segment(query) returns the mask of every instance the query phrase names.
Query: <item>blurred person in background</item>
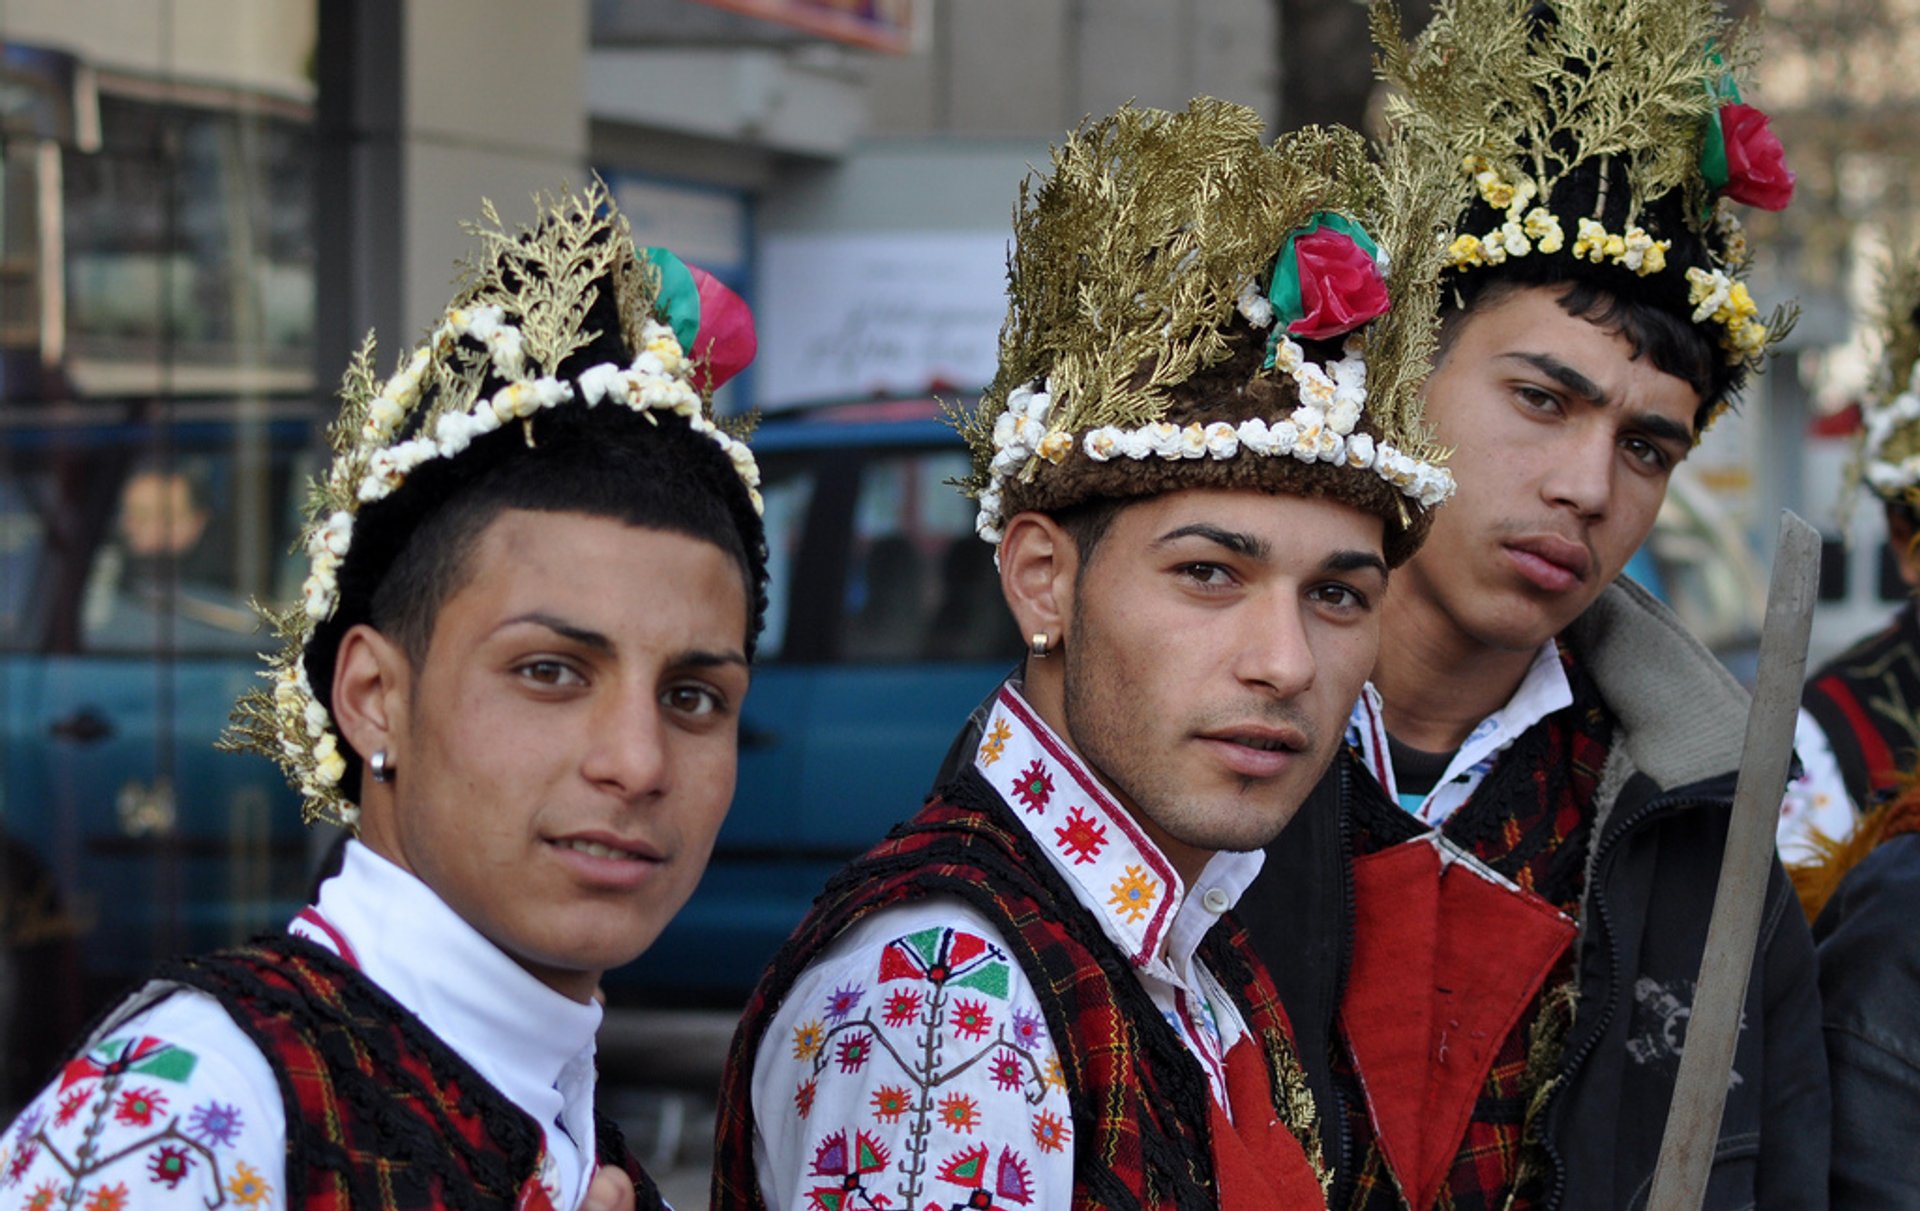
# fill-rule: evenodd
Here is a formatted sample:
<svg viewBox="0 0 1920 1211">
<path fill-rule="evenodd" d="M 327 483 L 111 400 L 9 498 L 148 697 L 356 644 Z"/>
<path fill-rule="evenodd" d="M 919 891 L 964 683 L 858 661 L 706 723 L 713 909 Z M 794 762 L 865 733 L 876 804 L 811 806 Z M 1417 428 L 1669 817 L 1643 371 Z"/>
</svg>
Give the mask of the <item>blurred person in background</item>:
<svg viewBox="0 0 1920 1211">
<path fill-rule="evenodd" d="M 1920 755 L 1920 617 L 1911 598 L 1877 632 L 1864 637 L 1817 669 L 1808 679 L 1795 747 L 1810 774 L 1801 781 L 1812 789 L 1805 832 L 1838 843 L 1852 831 L 1856 811 L 1867 811 L 1897 788 Z M 1882 376 L 1864 404 L 1862 434 L 1848 481 L 1870 490 L 1884 511 L 1889 545 L 1901 578 L 1910 591 L 1920 586 L 1920 386 L 1916 386 L 1915 368 L 1920 362 L 1920 269 L 1911 258 L 1889 273 L 1882 290 Z M 1814 811 L 1839 797 L 1839 810 Z"/>
<path fill-rule="evenodd" d="M 1448 172 L 1456 196 L 1427 412 L 1460 486 L 1387 599 L 1380 660 L 1349 731 L 1356 791 L 1325 813 L 1313 802 L 1277 841 L 1242 910 L 1300 1038 L 1333 1162 L 1335 1208 L 1625 1208 L 1643 1196 L 1656 1163 L 1724 847 L 1748 707 L 1746 693 L 1658 601 L 1617 574 L 1651 531 L 1671 474 L 1782 333 L 1782 316 L 1760 317 L 1743 281 L 1748 257 L 1734 205 L 1785 206 L 1793 183 L 1763 114 L 1740 102 L 1733 74 L 1751 53 L 1711 0 L 1652 5 L 1624 0 L 1441 0 L 1424 35 L 1404 45 L 1391 4 L 1375 5 L 1393 154 Z M 1706 1206 L 1797 1208 L 1824 1206 L 1828 1104 L 1811 943 L 1783 875 L 1773 872 Z"/>
<path fill-rule="evenodd" d="M 766 572 L 755 463 L 744 446 L 709 420 L 705 395 L 751 353 L 751 322 L 738 301 L 664 250 L 639 251 L 601 188 L 542 203 L 536 225 L 510 234 L 488 209 L 482 251 L 434 334 L 382 384 L 369 345 L 347 373 L 330 470 L 313 488 L 306 547 L 312 565 L 303 602 L 271 617 L 287 646 L 269 661 L 269 686 L 241 701 L 230 741 L 277 759 L 303 796 L 305 815 L 351 829 L 341 867 L 280 936 L 170 964 L 105 1016 L 0 1141 L 0 1187 L 30 1205 L 82 1207 L 660 1207 L 658 1193 L 594 1103 L 600 974 L 644 952 L 696 886 L 732 793 L 739 708 L 764 607 Z M 162 546 L 188 536 L 162 528 Z"/>
<path fill-rule="evenodd" d="M 1416 548 L 1450 483 L 1424 439 L 1417 393 L 1432 335 L 1432 207 L 1385 180 L 1349 131 L 1308 130 L 1266 146 L 1253 112 L 1203 97 L 1178 114 L 1130 108 L 1082 128 L 1055 152 L 1051 174 L 1021 191 L 999 372 L 963 429 L 972 449 L 980 535 L 997 546 L 1002 594 L 1031 650 L 956 746 L 957 766 L 916 815 L 835 877 L 761 980 L 734 1039 L 719 1104 L 713 1205 L 718 1209 L 1136 1206 L 1230 1208 L 1322 1207 L 1321 1135 L 1274 991 L 1230 912 L 1262 856 L 1326 767 L 1374 654 L 1387 574 Z"/>
<path fill-rule="evenodd" d="M 1920 781 L 1915 780 L 1916 746 L 1920 746 L 1920 637 L 1911 600 L 1882 631 L 1859 642 L 1816 672 L 1805 689 L 1803 717 L 1810 712 L 1864 812 L 1854 830 L 1821 831 L 1812 837 L 1813 859 L 1792 868 L 1817 943 L 1826 1049 L 1831 1072 L 1834 1112 L 1832 1206 L 1849 1211 L 1920 1208 L 1920 1004 L 1920 800 Z M 1854 473 L 1883 503 L 1891 543 L 1907 586 L 1920 584 L 1916 506 L 1920 501 L 1920 252 L 1891 267 L 1882 286 L 1882 377 L 1869 399 Z"/>
</svg>

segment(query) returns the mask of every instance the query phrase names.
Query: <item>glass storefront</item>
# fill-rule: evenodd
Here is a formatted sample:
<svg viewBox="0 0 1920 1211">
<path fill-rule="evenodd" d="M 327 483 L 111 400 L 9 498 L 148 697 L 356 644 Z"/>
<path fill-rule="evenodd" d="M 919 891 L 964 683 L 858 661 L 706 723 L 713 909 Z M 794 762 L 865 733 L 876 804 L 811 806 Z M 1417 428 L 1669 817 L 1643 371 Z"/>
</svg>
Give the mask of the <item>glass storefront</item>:
<svg viewBox="0 0 1920 1211">
<path fill-rule="evenodd" d="M 292 553 L 304 481 L 317 464 L 328 404 L 312 381 L 314 297 L 311 106 L 286 96 L 116 72 L 73 56 L 13 44 L 0 47 L 0 475 L 0 1075 L 0 1120 L 12 1116 L 84 1021 L 161 956 L 234 942 L 282 920 L 305 891 L 308 845 L 293 797 L 270 762 L 213 751 L 232 701 L 252 683 L 266 639 L 249 602 L 296 597 L 301 569 Z"/>
</svg>

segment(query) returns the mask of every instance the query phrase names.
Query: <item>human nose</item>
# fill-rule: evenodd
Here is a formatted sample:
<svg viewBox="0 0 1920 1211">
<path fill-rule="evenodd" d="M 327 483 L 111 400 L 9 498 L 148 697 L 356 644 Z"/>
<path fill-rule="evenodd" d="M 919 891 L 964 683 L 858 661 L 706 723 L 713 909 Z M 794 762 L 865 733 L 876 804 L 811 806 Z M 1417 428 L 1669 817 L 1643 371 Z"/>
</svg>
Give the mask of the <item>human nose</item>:
<svg viewBox="0 0 1920 1211">
<path fill-rule="evenodd" d="M 650 686 L 608 695 L 592 715 L 582 773 L 589 781 L 627 800 L 660 794 L 667 788 L 671 767 L 665 715 Z"/>
<path fill-rule="evenodd" d="M 1596 519 L 1603 517 L 1609 504 L 1616 465 L 1614 439 L 1611 432 L 1597 428 L 1578 434 L 1577 440 L 1563 445 L 1551 455 L 1542 487 L 1547 503 L 1568 508 L 1583 518 Z"/>
<path fill-rule="evenodd" d="M 1291 595 L 1276 595 L 1279 599 L 1249 629 L 1241 648 L 1240 679 L 1245 683 L 1267 689 L 1275 698 L 1288 699 L 1306 691 L 1314 682 L 1317 670 L 1315 657 L 1307 633 L 1304 602 Z"/>
</svg>

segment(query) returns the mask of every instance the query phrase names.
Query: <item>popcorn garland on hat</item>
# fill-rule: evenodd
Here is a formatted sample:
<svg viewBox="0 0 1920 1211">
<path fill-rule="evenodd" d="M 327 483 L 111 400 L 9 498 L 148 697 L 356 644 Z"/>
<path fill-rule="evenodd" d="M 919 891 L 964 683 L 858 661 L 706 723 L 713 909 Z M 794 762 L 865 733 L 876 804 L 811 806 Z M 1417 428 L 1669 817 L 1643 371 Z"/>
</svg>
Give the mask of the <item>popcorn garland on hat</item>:
<svg viewBox="0 0 1920 1211">
<path fill-rule="evenodd" d="M 1914 249 L 1902 260 L 1889 263 L 1882 273 L 1877 307 L 1882 349 L 1876 382 L 1863 403 L 1863 425 L 1846 486 L 1849 505 L 1853 487 L 1863 483 L 1883 500 L 1920 505 L 1920 249 Z"/>
<path fill-rule="evenodd" d="M 1054 176 L 1032 192 L 1024 183 L 1010 268 L 1011 308 L 1002 332 L 1001 370 L 973 415 L 958 422 L 975 453 L 975 473 L 964 485 L 978 500 L 977 532 L 997 545 L 1011 487 L 1044 475 L 1066 485 L 1077 476 L 1072 462 L 1291 459 L 1374 476 L 1400 493 L 1397 523 L 1410 526 L 1408 506 L 1427 511 L 1446 499 L 1453 486 L 1420 418 L 1419 389 L 1431 348 L 1434 268 L 1432 211 L 1415 180 L 1388 182 L 1352 132 L 1308 128 L 1265 148 L 1252 111 L 1203 97 L 1179 115 L 1129 108 L 1077 132 L 1054 156 Z M 1235 324 L 1268 333 L 1263 371 L 1291 382 L 1297 403 L 1289 414 L 1175 423 L 1167 419 L 1168 390 L 1230 355 Z M 1310 342 L 1347 337 L 1338 360 L 1316 364 L 1294 336 Z M 1377 242 L 1358 215 L 1384 235 Z"/>
<path fill-rule="evenodd" d="M 726 454 L 757 513 L 763 510 L 758 466 L 746 443 L 714 423 L 702 392 L 718 385 L 752 358 L 752 321 L 735 295 L 663 249 L 647 249 L 636 259 L 626 223 L 597 183 L 582 196 L 557 203 L 541 199 L 544 225 L 518 237 L 507 235 L 490 203 L 483 210 L 487 226 L 474 228 L 495 255 L 492 268 L 469 266 L 473 280 L 428 339 L 392 376 L 376 386 L 370 336 L 344 377 L 342 415 L 328 433 L 336 455 L 324 479 L 314 486 L 304 546 L 310 569 L 299 606 L 283 611 L 262 609 L 286 645 L 268 661 L 271 689 L 251 692 L 237 706 L 221 748 L 262 752 L 277 761 L 304 798 L 304 817 L 353 826 L 359 811 L 341 788 L 348 766 L 329 712 L 309 682 L 304 657 L 317 627 L 331 619 L 339 607 L 339 573 L 353 546 L 355 521 L 362 508 L 392 496 L 423 463 L 458 457 L 480 438 L 519 421 L 530 446 L 536 441 L 531 421 L 541 412 L 566 405 L 625 407 L 656 423 L 661 412 L 677 416 Z M 615 288 L 626 341 L 639 350 L 629 366 L 601 362 L 564 379 L 548 373 L 597 335 L 583 330 L 586 290 Z M 510 266 L 519 284 L 507 287 L 500 265 Z M 490 378 L 504 385 L 482 394 Z M 522 313 L 516 325 L 505 303 Z M 688 357 L 689 344 L 707 357 Z"/>
<path fill-rule="evenodd" d="M 1448 268 L 1463 273 L 1532 256 L 1560 256 L 1650 279 L 1680 272 L 1692 324 L 1709 325 L 1737 384 L 1790 329 L 1794 312 L 1782 307 L 1763 320 L 1742 279 L 1749 263 L 1747 240 L 1732 206 L 1736 202 L 1778 211 L 1790 201 L 1794 179 L 1765 114 L 1741 101 L 1734 72 L 1751 58 L 1750 48 L 1712 0 L 1439 0 L 1426 31 L 1410 45 L 1402 41 L 1392 0 L 1372 0 L 1373 29 L 1384 77 L 1399 90 L 1387 103 L 1394 153 L 1452 163 L 1460 218 L 1445 251 Z"/>
</svg>

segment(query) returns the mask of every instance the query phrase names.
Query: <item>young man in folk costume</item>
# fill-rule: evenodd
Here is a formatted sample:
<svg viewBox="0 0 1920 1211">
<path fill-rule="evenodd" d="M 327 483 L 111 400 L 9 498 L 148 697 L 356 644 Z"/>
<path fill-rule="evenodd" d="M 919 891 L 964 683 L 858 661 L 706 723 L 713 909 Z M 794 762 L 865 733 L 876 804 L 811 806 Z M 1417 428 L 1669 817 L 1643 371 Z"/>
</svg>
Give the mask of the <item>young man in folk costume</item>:
<svg viewBox="0 0 1920 1211">
<path fill-rule="evenodd" d="M 1731 74 L 1744 52 L 1710 0 L 1442 0 L 1421 40 L 1403 46 L 1390 4 L 1374 7 L 1386 77 L 1402 91 L 1389 110 L 1390 150 L 1453 172 L 1458 206 L 1442 288 L 1440 349 L 1424 398 L 1460 488 L 1387 600 L 1380 658 L 1324 812 L 1318 797 L 1278 842 L 1242 910 L 1297 1030 L 1336 1175 L 1332 1205 L 1345 1208 L 1625 1208 L 1643 1201 L 1660 1144 L 1719 870 L 1747 713 L 1746 694 L 1658 602 L 1617 574 L 1651 529 L 1671 474 L 1780 333 L 1781 316 L 1761 321 L 1741 279 L 1746 255 L 1732 203 L 1784 206 L 1792 183 L 1763 115 L 1738 101 Z M 1828 1105 L 1810 941 L 1777 869 L 1770 886 L 1707 1206 L 1728 1208 L 1824 1205 Z"/>
<path fill-rule="evenodd" d="M 1436 251 L 1411 199 L 1390 190 L 1355 135 L 1311 130 L 1267 147 L 1252 111 L 1204 98 L 1178 114 L 1129 108 L 1080 130 L 1055 152 L 1051 175 L 1021 193 L 998 375 L 963 430 L 974 453 L 980 534 L 997 545 L 1004 596 L 1032 650 L 991 700 L 958 770 L 911 820 L 832 880 L 749 1002 L 723 1081 L 714 1187 L 716 1208 L 1321 1207 L 1318 1139 L 1283 1015 L 1229 910 L 1326 763 L 1374 655 L 1387 573 L 1416 547 L 1451 483 L 1433 463 L 1417 413 Z"/>
<path fill-rule="evenodd" d="M 59 1206 L 600 1207 L 661 1202 L 593 1101 L 599 977 L 643 952 L 694 889 L 733 791 L 737 717 L 764 603 L 765 567 L 755 464 L 744 446 L 708 420 L 702 395 L 751 356 L 752 324 L 738 300 L 664 250 L 639 252 L 599 188 L 550 204 L 532 229 L 510 234 L 490 222 L 464 288 L 431 336 L 384 385 L 373 376 L 371 345 L 348 372 L 329 473 L 314 486 L 305 603 L 275 619 L 288 647 L 270 661 L 271 687 L 241 702 L 234 740 L 278 758 L 304 796 L 306 815 L 355 829 L 342 867 L 280 937 L 169 965 L 108 1016 L 5 1136 L 8 1195 Z"/>
<path fill-rule="evenodd" d="M 1920 609 L 1910 598 L 1880 631 L 1862 638 L 1809 676 L 1795 748 L 1810 766 L 1830 770 L 1845 789 L 1825 788 L 1828 800 L 1839 796 L 1842 809 L 1812 820 L 1827 841 L 1845 840 L 1855 821 L 1853 810 L 1868 811 L 1898 788 L 1920 758 Z M 1864 483 L 1883 507 L 1889 542 L 1901 577 L 1910 593 L 1920 589 L 1920 382 L 1913 369 L 1920 361 L 1920 261 L 1910 260 L 1888 273 L 1882 295 L 1883 375 L 1867 403 L 1849 489 Z"/>
<path fill-rule="evenodd" d="M 1920 784 L 1914 781 L 1916 733 L 1909 703 L 1920 693 L 1920 641 L 1911 600 L 1889 626 L 1835 659 L 1810 678 L 1803 700 L 1835 747 L 1842 768 L 1866 809 L 1851 834 L 1835 833 L 1814 840 L 1815 860 L 1791 868 L 1816 940 L 1833 1105 L 1832 1206 L 1847 1211 L 1920 1208 L 1920 1151 L 1912 1146 L 1920 1114 L 1920 930 Z M 1911 588 L 1920 584 L 1916 506 L 1920 504 L 1920 253 L 1889 270 L 1882 289 L 1882 378 L 1870 394 L 1854 472 L 1883 503 L 1896 556 Z"/>
</svg>

